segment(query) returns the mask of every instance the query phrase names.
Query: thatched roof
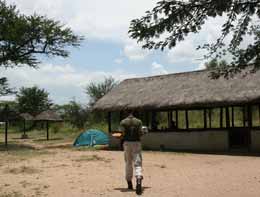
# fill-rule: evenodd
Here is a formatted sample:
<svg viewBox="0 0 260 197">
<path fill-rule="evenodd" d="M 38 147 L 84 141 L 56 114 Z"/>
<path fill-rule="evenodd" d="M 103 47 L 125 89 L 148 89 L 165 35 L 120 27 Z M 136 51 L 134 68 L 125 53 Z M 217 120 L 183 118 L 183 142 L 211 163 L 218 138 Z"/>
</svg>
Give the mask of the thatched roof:
<svg viewBox="0 0 260 197">
<path fill-rule="evenodd" d="M 21 117 L 19 118 L 23 118 L 22 119 L 27 121 L 34 120 L 34 117 L 28 113 L 22 113 L 18 115 Z"/>
<path fill-rule="evenodd" d="M 210 72 L 206 70 L 197 71 L 148 77 L 140 78 L 126 79 L 99 100 L 97 102 L 94 106 L 94 110 L 113 111 L 129 109 L 160 109 L 197 107 L 214 106 L 223 106 L 233 104 L 239 104 L 260 101 L 260 71 L 246 75 L 242 74 L 238 74 L 234 78 L 228 79 L 220 78 L 216 80 L 210 78 Z"/>
<path fill-rule="evenodd" d="M 34 120 L 49 121 L 62 121 L 62 120 L 59 115 L 54 112 L 55 111 L 48 110 L 46 111 L 45 111 L 41 113 L 34 118 Z"/>
<path fill-rule="evenodd" d="M 2 108 L 4 109 L 0 109 L 0 122 L 11 121 L 17 120 L 19 119 L 19 115 L 18 112 L 14 111 L 15 110 L 11 110 L 8 108 L 9 109 Z"/>
</svg>

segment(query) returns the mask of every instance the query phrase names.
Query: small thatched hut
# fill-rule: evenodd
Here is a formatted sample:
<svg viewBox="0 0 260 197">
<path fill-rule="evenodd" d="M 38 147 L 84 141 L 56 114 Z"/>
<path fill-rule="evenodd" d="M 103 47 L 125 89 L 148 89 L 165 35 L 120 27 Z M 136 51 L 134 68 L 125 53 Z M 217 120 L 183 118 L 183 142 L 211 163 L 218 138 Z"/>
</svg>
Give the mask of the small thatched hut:
<svg viewBox="0 0 260 197">
<path fill-rule="evenodd" d="M 62 121 L 61 117 L 53 111 L 52 110 L 48 110 L 46 111 L 45 111 L 37 115 L 34 119 L 34 120 L 39 121 L 44 121 L 46 122 L 47 136 L 47 140 L 49 140 L 49 122 L 58 122 Z"/>
<path fill-rule="evenodd" d="M 0 122 L 1 122 L 5 124 L 5 145 L 7 148 L 8 142 L 8 126 L 10 121 L 14 121 L 18 119 L 19 119 L 19 115 L 18 112 L 14 111 L 15 110 L 10 110 L 9 106 L 8 105 L 4 105 L 6 106 L 2 109 L 0 109 Z"/>
<path fill-rule="evenodd" d="M 29 121 L 33 121 L 34 119 L 34 117 L 28 113 L 23 113 L 19 114 L 20 119 L 22 119 L 23 123 L 23 133 L 21 137 L 23 139 L 27 139 L 28 137 L 28 135 L 26 133 L 26 122 Z"/>
<path fill-rule="evenodd" d="M 152 149 L 158 149 L 163 147 L 167 149 L 208 150 L 225 150 L 236 147 L 243 147 L 254 150 L 260 150 L 260 71 L 244 75 L 244 73 L 239 74 L 230 79 L 226 79 L 222 77 L 216 80 L 210 78 L 210 72 L 206 70 L 198 71 L 130 79 L 125 80 L 103 97 L 95 104 L 94 109 L 108 112 L 109 132 L 112 132 L 118 128 L 112 128 L 111 121 L 113 114 L 119 113 L 120 120 L 124 117 L 124 111 L 128 109 L 135 110 L 139 113 L 136 115 L 142 118 L 144 125 L 148 126 L 150 132 L 142 138 L 143 146 Z"/>
</svg>

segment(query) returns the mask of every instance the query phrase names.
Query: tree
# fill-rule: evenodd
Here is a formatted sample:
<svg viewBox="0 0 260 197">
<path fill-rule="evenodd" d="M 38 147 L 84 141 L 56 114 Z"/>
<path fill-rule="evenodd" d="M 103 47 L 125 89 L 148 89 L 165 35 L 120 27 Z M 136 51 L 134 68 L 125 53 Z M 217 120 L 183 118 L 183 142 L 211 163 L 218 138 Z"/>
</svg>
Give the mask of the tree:
<svg viewBox="0 0 260 197">
<path fill-rule="evenodd" d="M 14 89 L 10 88 L 9 89 L 9 85 L 6 77 L 2 77 L 1 79 L 0 77 L 0 96 L 3 96 L 15 93 Z"/>
<path fill-rule="evenodd" d="M 90 106 L 93 106 L 97 100 L 98 100 L 115 87 L 118 83 L 113 77 L 108 77 L 104 79 L 104 81 L 98 83 L 92 82 L 86 87 L 86 93 L 90 98 L 90 103 L 89 101 Z"/>
<path fill-rule="evenodd" d="M 232 73 L 227 74 L 226 70 L 229 65 L 228 64 L 225 60 L 218 61 L 217 59 L 213 59 L 210 61 L 205 63 L 205 65 L 206 69 L 212 71 L 210 74 L 211 76 L 211 78 L 215 79 L 223 75 L 226 79 L 228 76 L 229 75 L 233 76 Z"/>
<path fill-rule="evenodd" d="M 88 108 L 85 108 L 81 105 L 75 101 L 70 101 L 69 103 L 64 105 L 60 105 L 55 107 L 56 109 L 60 114 L 63 119 L 64 120 L 70 123 L 74 126 L 78 128 L 83 128 L 90 115 L 89 110 Z"/>
<path fill-rule="evenodd" d="M 15 5 L 7 5 L 6 1 L 0 0 L 0 67 L 9 67 L 22 66 L 27 65 L 31 67 L 37 68 L 40 62 L 39 55 L 45 55 L 48 57 L 57 56 L 66 57 L 69 55 L 69 51 L 64 48 L 71 46 L 75 47 L 79 46 L 81 41 L 83 40 L 83 37 L 75 35 L 70 28 L 66 27 L 58 21 L 53 20 L 46 17 L 42 16 L 36 14 L 27 16 L 28 15 L 21 14 Z M 5 80 L 2 77 L 1 80 Z"/>
<path fill-rule="evenodd" d="M 258 21 L 260 17 L 260 1 L 258 0 L 203 0 L 189 0 L 185 1 L 175 0 L 164 0 L 157 3 L 157 5 L 151 11 L 147 11 L 145 16 L 131 21 L 129 33 L 132 38 L 137 39 L 138 42 L 143 42 L 143 48 L 154 49 L 163 49 L 166 47 L 171 48 L 176 46 L 176 44 L 182 41 L 191 33 L 198 33 L 209 18 L 214 18 L 218 16 L 227 16 L 222 28 L 222 33 L 215 43 L 206 44 L 198 47 L 198 49 L 207 49 L 209 53 L 204 58 L 214 58 L 219 59 L 229 53 L 232 55 L 233 59 L 229 66 L 225 68 L 224 73 L 227 77 L 231 73 L 236 73 L 249 66 L 250 63 L 254 64 L 253 71 L 260 68 L 260 25 L 254 23 L 254 19 L 255 17 Z M 245 49 L 241 48 L 241 44 L 247 34 L 248 35 L 254 38 L 247 46 Z M 232 40 L 225 46 L 225 39 L 228 35 L 232 35 Z"/>
<path fill-rule="evenodd" d="M 49 95 L 50 94 L 43 89 L 40 89 L 36 86 L 29 88 L 21 87 L 17 95 L 17 100 L 18 104 L 19 112 L 24 113 L 29 113 L 35 116 L 36 115 L 46 110 L 50 109 L 50 108 L 52 104 L 48 97 Z"/>
</svg>

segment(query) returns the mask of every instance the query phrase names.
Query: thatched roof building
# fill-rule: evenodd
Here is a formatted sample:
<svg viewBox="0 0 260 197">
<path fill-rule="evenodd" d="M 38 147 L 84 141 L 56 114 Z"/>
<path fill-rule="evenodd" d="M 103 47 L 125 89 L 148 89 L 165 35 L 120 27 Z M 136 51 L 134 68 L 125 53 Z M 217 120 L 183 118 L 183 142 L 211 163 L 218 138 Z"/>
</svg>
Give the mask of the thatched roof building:
<svg viewBox="0 0 260 197">
<path fill-rule="evenodd" d="M 155 109 L 184 108 L 214 106 L 222 106 L 236 104 L 251 103 L 260 100 L 260 71 L 246 75 L 242 74 L 237 74 L 234 78 L 226 79 L 222 77 L 216 80 L 210 78 L 210 72 L 206 70 L 198 71 L 164 75 L 140 78 L 126 79 L 97 102 L 94 107 L 95 110 L 112 111 L 116 111 L 128 109 L 157 110 Z"/>
<path fill-rule="evenodd" d="M 34 117 L 28 113 L 23 113 L 19 114 L 20 118 L 26 121 L 29 121 L 34 120 Z"/>
<path fill-rule="evenodd" d="M 58 114 L 51 110 L 46 110 L 48 111 L 45 111 L 41 113 L 34 118 L 34 120 L 45 121 L 62 121 L 62 119 Z"/>
</svg>

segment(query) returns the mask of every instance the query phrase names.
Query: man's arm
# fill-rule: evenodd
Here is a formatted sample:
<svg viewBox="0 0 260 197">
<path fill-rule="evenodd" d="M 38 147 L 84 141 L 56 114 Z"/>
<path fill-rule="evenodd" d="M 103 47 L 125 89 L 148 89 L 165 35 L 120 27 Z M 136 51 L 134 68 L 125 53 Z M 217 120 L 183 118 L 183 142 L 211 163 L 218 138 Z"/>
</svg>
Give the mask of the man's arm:
<svg viewBox="0 0 260 197">
<path fill-rule="evenodd" d="M 139 135 L 140 137 L 144 134 L 142 130 L 142 121 L 140 121 L 138 129 Z"/>
</svg>

